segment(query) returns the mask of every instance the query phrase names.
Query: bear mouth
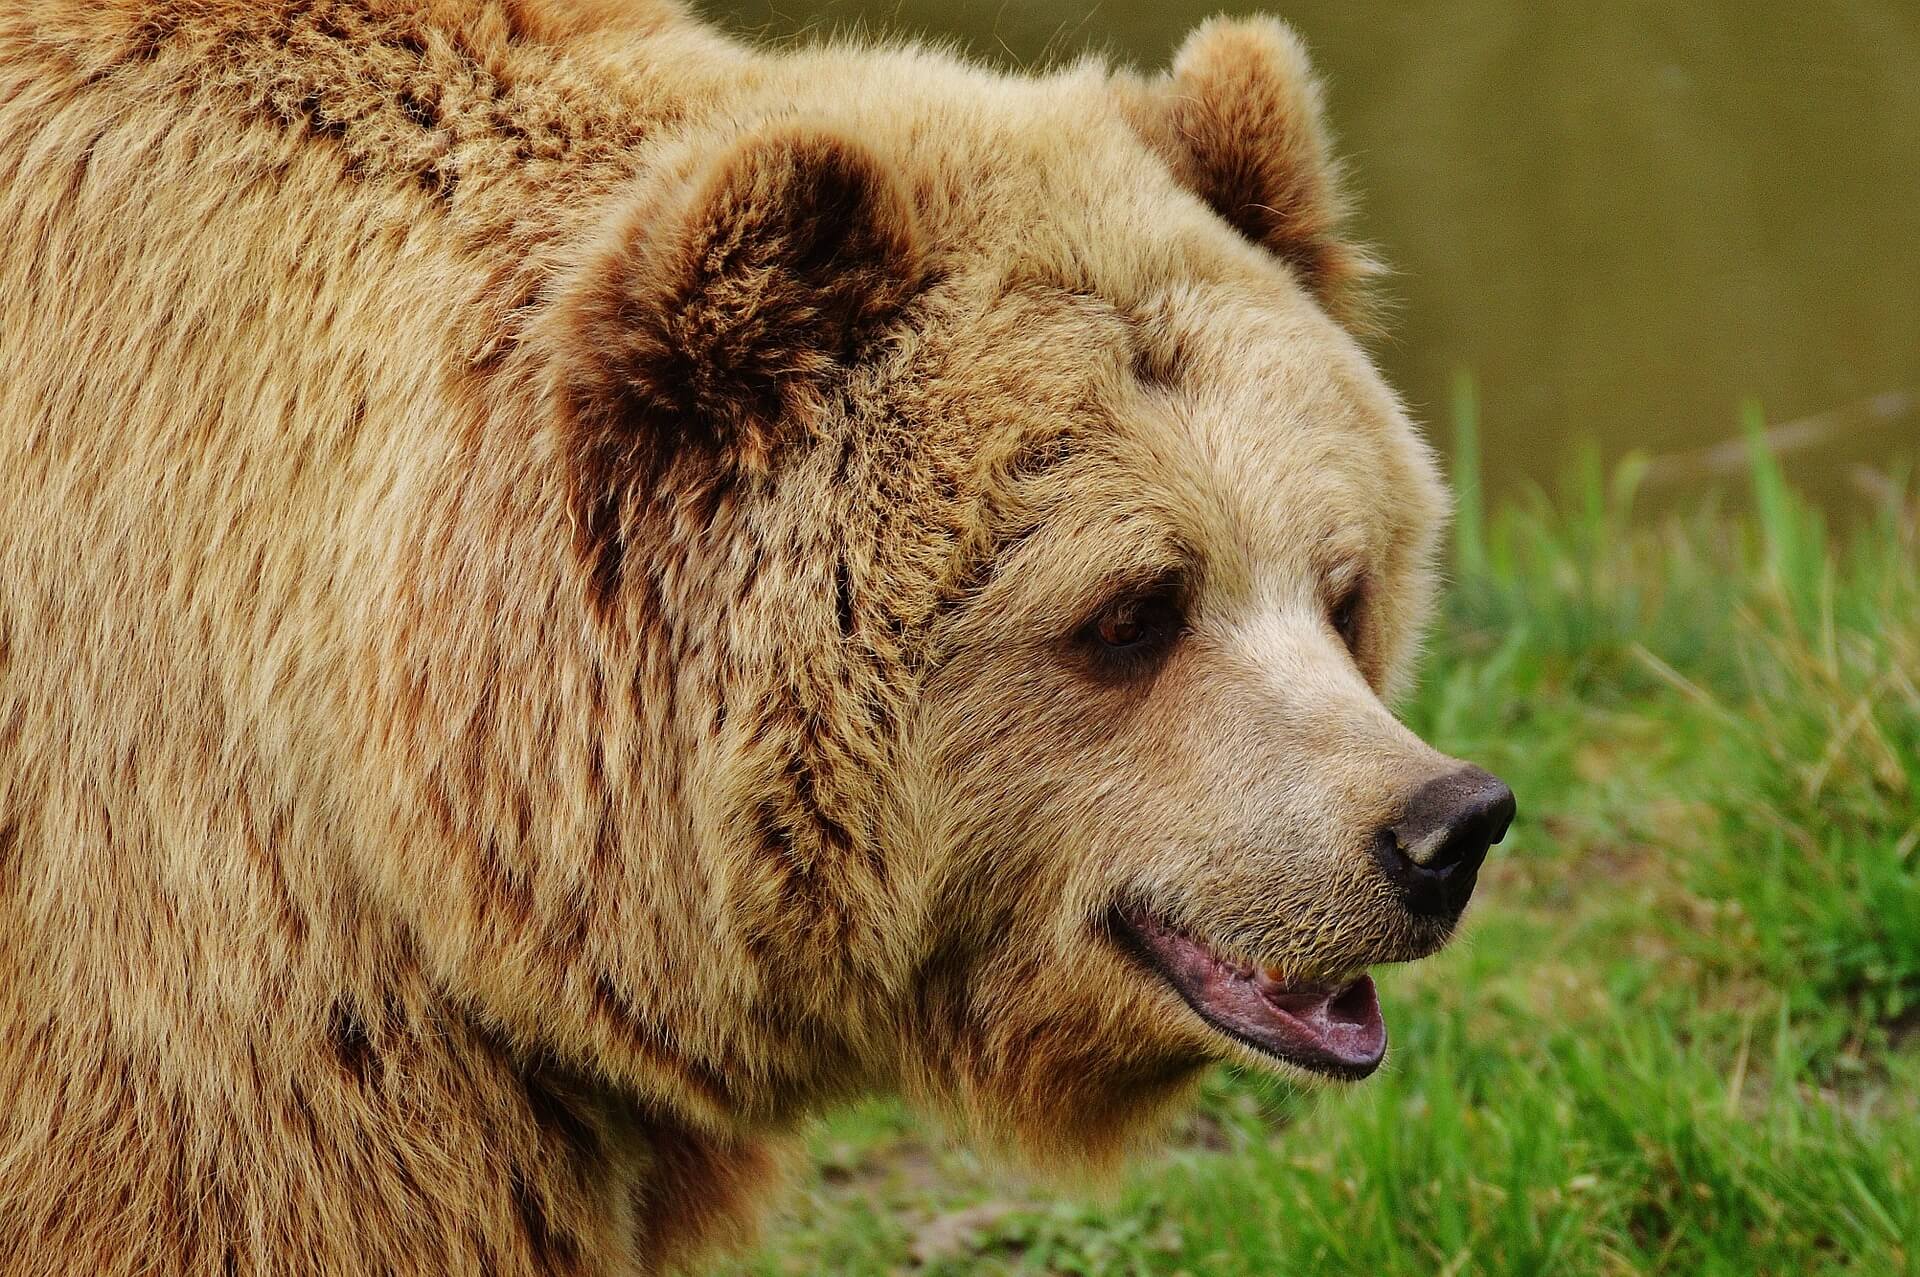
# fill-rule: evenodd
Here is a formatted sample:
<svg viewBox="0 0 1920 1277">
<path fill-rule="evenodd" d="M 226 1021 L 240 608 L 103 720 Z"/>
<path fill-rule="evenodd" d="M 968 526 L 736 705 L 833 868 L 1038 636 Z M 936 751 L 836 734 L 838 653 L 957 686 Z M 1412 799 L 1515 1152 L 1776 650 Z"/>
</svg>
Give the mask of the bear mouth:
<svg viewBox="0 0 1920 1277">
<path fill-rule="evenodd" d="M 1181 996 L 1191 1010 L 1216 1031 L 1267 1056 L 1318 1075 L 1344 1080 L 1359 1080 L 1375 1072 L 1386 1055 L 1387 1033 L 1372 978 L 1366 974 L 1340 979 L 1289 980 L 1279 971 L 1231 958 L 1139 910 L 1116 910 L 1112 916 L 1113 930 L 1135 957 Z"/>
</svg>

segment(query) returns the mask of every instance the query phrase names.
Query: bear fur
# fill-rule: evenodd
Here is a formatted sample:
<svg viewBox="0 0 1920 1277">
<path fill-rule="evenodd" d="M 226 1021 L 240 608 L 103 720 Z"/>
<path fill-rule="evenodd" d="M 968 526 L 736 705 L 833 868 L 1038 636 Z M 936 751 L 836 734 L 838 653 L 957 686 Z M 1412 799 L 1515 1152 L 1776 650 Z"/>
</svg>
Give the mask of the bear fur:
<svg viewBox="0 0 1920 1277">
<path fill-rule="evenodd" d="M 1409 915 L 1364 850 L 1412 786 L 1448 765 L 1388 713 L 1427 611 L 1443 498 L 1431 457 L 1351 334 L 1366 257 L 1340 236 L 1340 200 L 1301 46 L 1272 21 L 1210 22 L 1160 76 L 1084 62 L 1041 77 L 1004 76 L 913 45 L 746 48 L 660 0 L 19 0 L 0 11 L 0 1274 L 624 1274 L 672 1269 L 742 1232 L 796 1124 L 851 1096 L 896 1092 L 1043 1166 L 1111 1162 L 1217 1059 L 1275 1061 L 1209 1028 L 1110 939 L 1115 908 L 1140 901 L 1229 952 L 1318 976 L 1431 953 L 1452 925 Z M 1085 636 L 1136 596 L 1180 609 L 1163 654 L 1122 660 Z"/>
</svg>

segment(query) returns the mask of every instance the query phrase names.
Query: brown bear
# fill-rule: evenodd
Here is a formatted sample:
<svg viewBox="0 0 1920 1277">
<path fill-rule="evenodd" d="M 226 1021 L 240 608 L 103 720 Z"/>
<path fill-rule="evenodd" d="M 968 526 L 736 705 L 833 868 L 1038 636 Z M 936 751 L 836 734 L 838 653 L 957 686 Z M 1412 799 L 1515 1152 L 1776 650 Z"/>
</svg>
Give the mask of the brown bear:
<svg viewBox="0 0 1920 1277">
<path fill-rule="evenodd" d="M 743 1228 L 785 1131 L 847 1097 L 893 1091 L 1041 1164 L 1110 1162 L 1219 1059 L 1355 1079 L 1380 1063 L 1386 1035 L 1366 970 L 1441 947 L 1513 805 L 1500 783 L 1423 745 L 1388 712 L 1428 609 L 1444 501 L 1432 458 L 1352 335 L 1358 279 L 1301 46 L 1275 22 L 1210 22 L 1152 78 L 1086 61 L 1041 77 L 1006 76 L 910 45 L 747 49 L 662 0 L 18 0 L 0 10 L 0 1274 L 620 1274 L 674 1268 Z"/>
</svg>

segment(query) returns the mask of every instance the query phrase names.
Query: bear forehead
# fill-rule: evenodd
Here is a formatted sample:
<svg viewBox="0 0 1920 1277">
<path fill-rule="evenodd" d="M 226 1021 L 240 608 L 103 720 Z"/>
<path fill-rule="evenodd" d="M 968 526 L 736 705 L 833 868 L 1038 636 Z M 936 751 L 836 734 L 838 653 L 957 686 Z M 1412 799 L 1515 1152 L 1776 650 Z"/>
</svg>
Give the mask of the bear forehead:
<svg viewBox="0 0 1920 1277">
<path fill-rule="evenodd" d="M 1127 432 L 1154 450 L 1159 475 L 1188 477 L 1197 488 L 1188 518 L 1209 512 L 1210 541 L 1266 560 L 1289 559 L 1323 570 L 1341 561 L 1378 561 L 1394 543 L 1419 534 L 1438 512 L 1437 478 L 1429 452 L 1401 406 L 1352 337 L 1294 288 L 1278 290 L 1264 280 L 1252 288 L 1195 288 L 1180 294 L 1187 320 L 1180 328 L 1171 380 L 1146 396 L 1145 411 L 1122 423 Z"/>
<path fill-rule="evenodd" d="M 1158 277 L 1106 271 L 1097 244 L 1075 244 L 1071 271 L 1058 270 L 1063 259 L 1029 255 L 1002 271 L 988 294 L 924 332 L 925 353 L 910 375 L 915 415 L 940 447 L 964 451 L 981 467 L 1040 440 L 1061 463 L 1031 477 L 1026 494 L 1060 530 L 1132 529 L 1142 559 L 1169 558 L 1180 548 L 1217 566 L 1291 565 L 1306 575 L 1344 563 L 1376 564 L 1402 543 L 1420 540 L 1445 509 L 1433 456 L 1353 336 L 1327 316 L 1281 267 L 1248 244 L 1231 271 L 1204 257 L 1191 269 L 1162 243 Z"/>
<path fill-rule="evenodd" d="M 1164 444 L 1170 423 L 1121 411 L 1142 385 L 1187 426 L 1196 455 L 1241 480 L 1231 485 L 1255 499 L 1248 480 L 1310 471 L 1329 483 L 1379 474 L 1378 452 L 1395 472 L 1425 458 L 1404 411 L 1347 329 L 1333 320 L 1283 262 L 1227 224 L 1180 182 L 1125 121 L 1106 72 L 1092 68 L 1037 81 L 1010 81 L 942 61 L 892 109 L 893 124 L 873 139 L 906 183 L 932 258 L 962 301 L 944 320 L 952 331 L 932 335 L 952 355 L 951 383 L 974 395 L 1005 391 L 1055 405 L 1100 405 L 1077 424 L 1127 429 Z"/>
<path fill-rule="evenodd" d="M 1446 508 L 1431 454 L 1357 342 L 1281 259 L 1226 222 L 1174 174 L 1127 118 L 1124 95 L 1107 66 L 1088 63 L 1039 79 L 1013 78 L 924 50 L 895 49 L 849 61 L 830 49 L 793 58 L 779 88 L 786 108 L 810 98 L 854 135 L 900 183 L 936 282 L 909 345 L 880 377 L 887 418 L 909 421 L 924 447 L 959 469 L 986 470 L 1015 454 L 1061 441 L 1058 486 L 1034 482 L 1054 524 L 1153 526 L 1205 558 L 1317 568 L 1340 560 L 1378 560 L 1427 536 Z"/>
</svg>

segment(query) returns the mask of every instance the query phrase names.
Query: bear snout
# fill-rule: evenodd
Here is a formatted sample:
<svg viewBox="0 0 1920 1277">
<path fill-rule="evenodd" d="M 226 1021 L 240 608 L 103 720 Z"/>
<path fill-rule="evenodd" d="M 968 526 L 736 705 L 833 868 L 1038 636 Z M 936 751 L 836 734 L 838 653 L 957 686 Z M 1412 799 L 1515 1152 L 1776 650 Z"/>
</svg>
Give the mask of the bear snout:
<svg viewBox="0 0 1920 1277">
<path fill-rule="evenodd" d="M 1406 801 L 1397 819 L 1376 832 L 1372 844 L 1373 859 L 1402 892 L 1408 910 L 1422 917 L 1453 919 L 1463 910 L 1475 887 L 1478 872 L 1489 850 L 1503 839 L 1517 810 L 1514 794 L 1505 783 L 1479 767 L 1467 765 L 1421 784 Z"/>
</svg>

